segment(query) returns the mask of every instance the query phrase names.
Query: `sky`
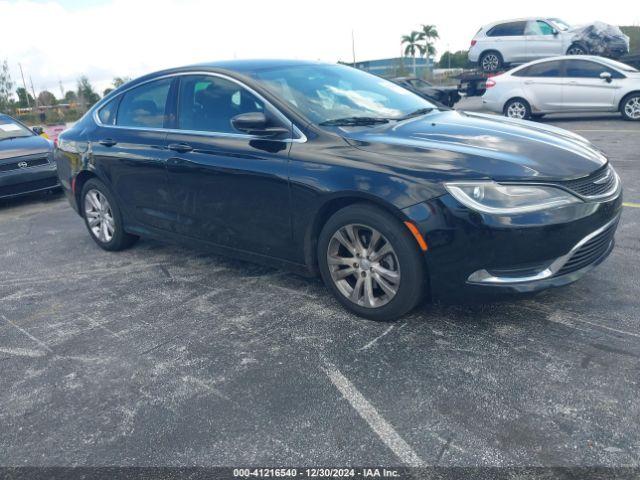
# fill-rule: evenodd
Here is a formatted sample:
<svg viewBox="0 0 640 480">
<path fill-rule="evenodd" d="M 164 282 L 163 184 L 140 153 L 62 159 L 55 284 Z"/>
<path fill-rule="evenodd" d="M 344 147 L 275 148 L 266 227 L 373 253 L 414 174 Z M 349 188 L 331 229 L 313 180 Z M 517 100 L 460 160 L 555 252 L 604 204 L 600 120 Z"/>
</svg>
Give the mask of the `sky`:
<svg viewBox="0 0 640 480">
<path fill-rule="evenodd" d="M 640 25 L 640 11 L 633 0 L 596 1 L 592 0 L 538 0 L 529 2 L 509 0 L 474 1 L 462 0 L 451 1 L 399 0 L 394 1 L 324 0 L 312 2 L 301 0 L 239 0 L 233 1 L 191 0 L 0 0 L 0 61 L 6 58 L 15 83 L 22 84 L 18 63 L 22 65 L 27 84 L 32 79 L 36 92 L 46 89 L 60 97 L 60 82 L 65 90 L 74 89 L 78 76 L 85 74 L 101 93 L 116 76 L 136 77 L 163 68 L 216 60 L 239 58 L 288 58 L 329 61 L 352 61 L 352 31 L 355 42 L 355 55 L 357 61 L 400 56 L 400 37 L 425 24 L 435 24 L 441 37 L 436 46 L 438 51 L 467 49 L 471 39 L 481 25 L 499 20 L 527 16 L 559 17 L 575 25 L 598 20 L 617 25 Z"/>
</svg>

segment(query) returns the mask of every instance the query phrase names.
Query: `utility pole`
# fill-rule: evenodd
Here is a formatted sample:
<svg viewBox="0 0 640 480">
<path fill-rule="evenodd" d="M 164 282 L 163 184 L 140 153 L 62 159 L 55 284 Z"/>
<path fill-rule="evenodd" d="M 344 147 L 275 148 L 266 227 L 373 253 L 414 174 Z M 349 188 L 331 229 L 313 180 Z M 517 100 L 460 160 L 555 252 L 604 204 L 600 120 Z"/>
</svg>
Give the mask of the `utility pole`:
<svg viewBox="0 0 640 480">
<path fill-rule="evenodd" d="M 64 99 L 64 89 L 61 81 L 59 78 L 59 84 L 61 96 L 61 103 Z"/>
<path fill-rule="evenodd" d="M 38 102 L 37 97 L 35 93 L 35 88 L 34 90 L 33 82 L 31 77 L 30 75 L 30 80 L 31 88 L 35 104 L 36 108 L 38 106 Z"/>
<path fill-rule="evenodd" d="M 354 32 L 353 28 L 351 33 L 352 39 L 352 52 L 353 66 L 354 68 L 356 64 L 355 45 L 355 41 Z"/>
<path fill-rule="evenodd" d="M 22 79 L 24 89 L 28 108 L 31 108 L 31 105 L 29 99 L 29 95 L 22 68 L 21 63 L 18 63 Z"/>
</svg>

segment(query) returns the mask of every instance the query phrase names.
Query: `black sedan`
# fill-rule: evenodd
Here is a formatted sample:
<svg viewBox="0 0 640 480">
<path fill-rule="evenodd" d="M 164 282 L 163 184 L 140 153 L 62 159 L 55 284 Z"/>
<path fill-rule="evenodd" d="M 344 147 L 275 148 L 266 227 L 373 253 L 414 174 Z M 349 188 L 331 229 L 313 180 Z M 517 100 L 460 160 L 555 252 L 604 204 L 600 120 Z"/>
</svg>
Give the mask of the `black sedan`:
<svg viewBox="0 0 640 480">
<path fill-rule="evenodd" d="M 59 186 L 55 165 L 53 161 L 53 146 L 51 142 L 39 135 L 40 131 L 34 131 L 15 119 L 5 114 L 0 114 L 0 198 L 11 197 L 39 191 L 52 190 Z"/>
<path fill-rule="evenodd" d="M 424 298 L 458 300 L 473 296 L 530 292 L 575 281 L 610 254 L 621 209 L 621 189 L 618 176 L 602 153 L 582 137 L 550 126 L 479 114 L 443 110 L 398 85 L 347 66 L 295 61 L 225 61 L 167 70 L 141 77 L 112 92 L 59 138 L 56 154 L 59 177 L 72 206 L 79 212 L 96 244 L 107 250 L 120 250 L 133 244 L 140 235 L 208 247 L 217 252 L 276 265 L 311 275 L 318 273 L 338 300 L 353 312 L 372 319 L 387 320 L 408 312 Z"/>
<path fill-rule="evenodd" d="M 392 79 L 393 82 L 413 91 L 417 94 L 428 100 L 439 102 L 439 103 L 452 108 L 461 98 L 461 97 L 456 86 L 435 86 L 425 80 L 415 77 L 399 77 Z"/>
</svg>

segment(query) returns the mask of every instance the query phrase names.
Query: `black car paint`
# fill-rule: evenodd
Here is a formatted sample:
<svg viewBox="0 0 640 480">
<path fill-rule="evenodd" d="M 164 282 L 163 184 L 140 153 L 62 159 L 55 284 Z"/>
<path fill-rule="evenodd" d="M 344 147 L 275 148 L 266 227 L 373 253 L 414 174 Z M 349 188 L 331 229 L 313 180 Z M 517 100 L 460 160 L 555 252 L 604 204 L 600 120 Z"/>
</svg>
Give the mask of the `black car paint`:
<svg viewBox="0 0 640 480">
<path fill-rule="evenodd" d="M 360 127 L 318 127 L 251 78 L 251 71 L 276 64 L 270 61 L 237 61 L 173 69 L 143 77 L 115 90 L 97 108 L 123 91 L 156 77 L 196 72 L 223 74 L 250 87 L 277 108 L 301 133 L 292 133 L 293 141 L 246 139 L 171 131 L 146 131 L 96 125 L 91 111 L 72 128 L 62 134 L 56 154 L 59 175 L 71 204 L 77 211 L 81 183 L 94 174 L 112 188 L 124 213 L 126 231 L 208 248 L 218 252 L 286 267 L 311 276 L 316 273 L 315 242 L 322 224 L 333 211 L 349 203 L 365 201 L 382 207 L 403 221 L 415 222 L 429 247 L 424 254 L 433 297 L 451 300 L 475 293 L 530 291 L 575 280 L 585 272 L 518 287 L 480 286 L 466 284 L 468 275 L 479 268 L 496 268 L 543 262 L 565 254 L 582 238 L 618 215 L 621 208 L 621 194 L 606 202 L 586 202 L 539 212 L 506 216 L 487 215 L 466 208 L 446 192 L 442 182 L 457 179 L 485 179 L 525 181 L 568 180 L 587 176 L 607 163 L 605 157 L 581 137 L 552 127 L 439 109 L 422 116 L 388 124 Z M 185 142 L 194 149 L 184 153 L 168 150 L 168 145 Z M 104 138 L 116 141 L 111 147 L 98 143 Z"/>
<path fill-rule="evenodd" d="M 399 77 L 391 79 L 393 82 L 425 98 L 430 101 L 434 101 L 444 106 L 453 107 L 461 98 L 461 97 L 456 86 L 441 86 L 431 85 L 421 81 L 415 77 Z"/>
<path fill-rule="evenodd" d="M 53 160 L 53 144 L 48 140 L 34 133 L 33 135 L 0 140 L 0 198 L 12 197 L 40 191 L 50 190 L 59 187 L 55 164 Z M 28 165 L 24 167 L 17 165 L 24 163 Z M 11 119 L 18 123 L 15 119 Z"/>
</svg>

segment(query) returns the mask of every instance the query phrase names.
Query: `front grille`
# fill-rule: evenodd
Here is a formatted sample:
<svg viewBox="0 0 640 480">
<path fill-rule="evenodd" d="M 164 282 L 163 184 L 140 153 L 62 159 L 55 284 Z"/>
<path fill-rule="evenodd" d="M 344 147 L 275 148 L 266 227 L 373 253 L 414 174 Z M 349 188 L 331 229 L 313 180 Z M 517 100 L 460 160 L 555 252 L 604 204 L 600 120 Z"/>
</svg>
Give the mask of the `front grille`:
<svg viewBox="0 0 640 480">
<path fill-rule="evenodd" d="M 559 184 L 583 197 L 596 197 L 605 194 L 614 188 L 617 181 L 615 173 L 609 165 L 588 176 L 579 179 L 562 182 L 559 182 Z"/>
<path fill-rule="evenodd" d="M 41 157 L 39 158 L 33 158 L 25 160 L 19 160 L 21 159 L 14 160 L 8 163 L 0 163 L 0 172 L 3 172 L 17 170 L 38 166 L 45 165 L 49 163 L 47 157 Z M 21 163 L 26 165 L 19 166 Z"/>
<path fill-rule="evenodd" d="M 608 250 L 614 238 L 614 234 L 617 226 L 617 220 L 604 230 L 589 240 L 575 251 L 573 254 L 558 272 L 556 275 L 562 275 L 574 272 L 583 268 L 599 260 Z"/>
</svg>

